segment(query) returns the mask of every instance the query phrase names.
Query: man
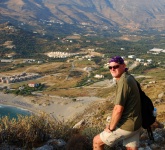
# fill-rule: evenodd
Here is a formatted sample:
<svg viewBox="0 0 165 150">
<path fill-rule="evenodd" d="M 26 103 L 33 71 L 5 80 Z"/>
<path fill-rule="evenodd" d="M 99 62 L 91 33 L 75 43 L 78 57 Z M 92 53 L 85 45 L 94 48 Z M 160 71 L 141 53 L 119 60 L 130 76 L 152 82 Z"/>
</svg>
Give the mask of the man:
<svg viewBox="0 0 165 150">
<path fill-rule="evenodd" d="M 93 150 L 103 150 L 105 144 L 111 146 L 112 146 L 123 139 L 123 145 L 126 146 L 127 150 L 138 150 L 139 142 L 139 138 L 140 130 L 142 122 L 141 117 L 141 106 L 139 92 L 136 81 L 135 81 L 134 77 L 127 72 L 127 69 L 123 59 L 119 56 L 117 56 L 112 58 L 109 62 L 109 67 L 111 75 L 115 78 L 116 82 L 116 97 L 114 101 L 114 107 L 112 113 L 111 120 L 109 124 L 104 130 L 104 131 L 94 137 L 93 142 Z"/>
</svg>

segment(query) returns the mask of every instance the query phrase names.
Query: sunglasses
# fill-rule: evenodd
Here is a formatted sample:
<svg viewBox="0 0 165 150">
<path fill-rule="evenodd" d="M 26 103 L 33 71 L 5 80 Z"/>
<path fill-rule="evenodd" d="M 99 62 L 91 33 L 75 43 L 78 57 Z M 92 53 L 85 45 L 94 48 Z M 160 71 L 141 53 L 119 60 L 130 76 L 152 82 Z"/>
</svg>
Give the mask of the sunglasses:
<svg viewBox="0 0 165 150">
<path fill-rule="evenodd" d="M 117 65 L 113 66 L 109 66 L 110 71 L 112 68 L 115 69 L 119 68 L 120 65 Z"/>
</svg>

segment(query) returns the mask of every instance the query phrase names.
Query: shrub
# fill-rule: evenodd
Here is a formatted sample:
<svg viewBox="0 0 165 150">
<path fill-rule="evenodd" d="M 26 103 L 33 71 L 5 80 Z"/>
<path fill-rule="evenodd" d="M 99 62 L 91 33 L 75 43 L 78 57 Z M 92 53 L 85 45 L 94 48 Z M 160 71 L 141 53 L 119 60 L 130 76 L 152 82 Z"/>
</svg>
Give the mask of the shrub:
<svg viewBox="0 0 165 150">
<path fill-rule="evenodd" d="M 68 125 L 61 123 L 63 122 L 58 121 L 50 116 L 44 113 L 41 113 L 38 115 L 24 116 L 18 115 L 18 119 L 13 118 L 11 119 L 7 116 L 0 118 L 0 123 L 1 121 L 0 128 L 0 144 L 4 143 L 5 142 L 9 144 L 13 144 L 18 146 L 31 148 L 34 147 L 39 144 L 46 142 L 48 139 L 53 138 L 61 138 L 65 140 L 69 140 L 68 139 L 72 133 L 73 132 Z"/>
</svg>

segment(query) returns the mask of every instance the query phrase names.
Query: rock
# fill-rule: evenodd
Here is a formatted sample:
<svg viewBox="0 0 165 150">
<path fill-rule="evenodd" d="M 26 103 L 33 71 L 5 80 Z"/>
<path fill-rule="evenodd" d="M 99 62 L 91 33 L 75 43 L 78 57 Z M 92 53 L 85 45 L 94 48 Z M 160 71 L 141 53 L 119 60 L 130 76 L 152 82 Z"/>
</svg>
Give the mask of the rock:
<svg viewBox="0 0 165 150">
<path fill-rule="evenodd" d="M 55 147 L 62 147 L 66 145 L 66 142 L 64 140 L 60 139 L 54 139 L 50 140 L 46 143 L 49 143 L 47 144 L 52 146 Z"/>
<path fill-rule="evenodd" d="M 108 116 L 106 120 L 106 122 L 110 122 L 111 118 L 111 116 Z"/>
<path fill-rule="evenodd" d="M 153 150 L 148 146 L 143 149 L 145 150 Z"/>
<path fill-rule="evenodd" d="M 164 92 L 163 92 L 159 94 L 158 95 L 158 99 L 162 99 L 164 95 Z"/>
<path fill-rule="evenodd" d="M 36 150 L 53 150 L 53 146 L 49 145 L 44 145 L 44 146 L 34 149 Z"/>
<path fill-rule="evenodd" d="M 88 138 L 85 136 L 77 134 L 76 134 L 72 136 L 68 142 L 66 146 L 66 150 L 90 150 L 91 148 L 90 142 Z"/>
<path fill-rule="evenodd" d="M 155 84 L 157 82 L 155 81 L 150 81 L 149 84 Z"/>
<path fill-rule="evenodd" d="M 156 150 L 160 148 L 157 144 L 153 143 L 155 144 L 151 144 L 150 147 L 152 150 Z"/>
<path fill-rule="evenodd" d="M 148 138 L 147 132 L 143 132 L 140 137 L 141 140 L 147 140 Z"/>
<path fill-rule="evenodd" d="M 163 100 L 161 99 L 156 99 L 154 102 L 154 104 L 159 104 L 163 102 Z"/>
<path fill-rule="evenodd" d="M 75 129 L 77 129 L 81 128 L 82 125 L 85 124 L 85 120 L 83 119 L 72 127 Z"/>
</svg>

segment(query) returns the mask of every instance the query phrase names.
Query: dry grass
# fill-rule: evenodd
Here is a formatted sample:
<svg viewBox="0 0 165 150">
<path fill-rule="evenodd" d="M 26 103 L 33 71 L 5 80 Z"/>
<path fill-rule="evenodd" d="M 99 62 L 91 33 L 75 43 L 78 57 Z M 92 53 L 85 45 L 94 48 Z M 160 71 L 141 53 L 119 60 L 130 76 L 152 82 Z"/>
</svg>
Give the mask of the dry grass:
<svg viewBox="0 0 165 150">
<path fill-rule="evenodd" d="M 68 140 L 69 135 L 71 134 L 69 130 L 71 128 L 66 125 L 65 125 L 61 122 L 58 121 L 44 113 L 42 113 L 37 116 L 31 115 L 33 116 L 18 116 L 18 118 L 17 120 L 13 118 L 14 119 L 10 119 L 7 116 L 0 118 L 1 123 L 0 126 L 0 144 L 4 143 L 2 142 L 7 142 L 8 144 L 12 144 L 16 145 L 20 147 L 25 147 L 25 149 L 28 149 L 36 146 L 42 143 L 43 143 L 52 137 L 53 138 L 61 138 L 67 140 Z"/>
<path fill-rule="evenodd" d="M 164 77 L 165 71 L 165 69 L 161 68 L 156 68 L 152 69 L 145 71 L 145 75 L 153 76 L 152 77 L 153 79 L 158 80 L 165 80 L 165 75 Z"/>
<path fill-rule="evenodd" d="M 136 41 L 141 40 L 141 37 L 139 36 L 132 36 L 128 35 L 124 35 L 122 36 L 118 39 L 129 41 Z"/>
<path fill-rule="evenodd" d="M 87 60 L 84 60 L 80 61 L 75 61 L 74 63 L 75 67 L 82 68 L 82 69 L 88 66 L 92 67 L 96 67 L 95 63 L 92 61 Z"/>
<path fill-rule="evenodd" d="M 71 89 L 54 89 L 50 90 L 49 88 L 49 91 L 44 91 L 44 94 L 55 95 L 61 96 L 64 97 L 75 97 L 84 96 L 88 96 L 90 92 L 89 90 L 82 88 L 75 88 Z"/>
<path fill-rule="evenodd" d="M 159 94 L 165 91 L 165 84 L 164 80 L 160 80 L 158 81 L 157 79 L 156 83 L 153 83 L 149 84 L 149 81 L 143 88 L 143 89 L 148 96 L 153 100 L 157 99 Z"/>
<path fill-rule="evenodd" d="M 34 65 L 26 66 L 26 63 L 25 66 L 21 68 L 16 68 L 18 69 L 4 72 L 0 73 L 4 75 L 9 75 L 18 74 L 23 72 L 32 73 L 41 73 L 43 74 L 49 72 L 54 72 L 55 74 L 56 69 L 57 69 L 62 65 L 64 64 L 60 62 L 56 63 L 47 63 L 39 65 Z M 17 64 L 19 62 L 18 60 Z M 66 64 L 69 65 L 71 64 Z"/>
<path fill-rule="evenodd" d="M 58 73 L 58 69 L 61 67 L 65 67 L 63 68 L 68 67 L 71 65 L 69 64 L 64 64 L 61 62 L 56 62 L 54 63 L 47 63 L 39 65 L 34 65 L 30 67 L 29 67 L 24 71 L 27 72 L 33 72 L 42 73 L 42 74 L 50 72 L 55 73 L 56 73 L 56 70 Z"/>
<path fill-rule="evenodd" d="M 25 82 L 11 84 L 12 89 L 13 88 L 16 88 L 24 84 L 26 84 L 30 82 L 35 82 L 45 84 L 48 88 L 47 92 L 48 90 L 52 91 L 53 89 L 60 88 L 70 88 L 75 87 L 77 83 L 81 81 L 87 74 L 84 70 L 83 72 L 83 67 L 86 66 L 86 61 L 82 61 L 85 63 L 76 63 L 77 69 L 71 70 L 71 63 L 66 63 L 59 62 L 49 63 L 38 65 L 27 66 L 22 68 L 19 68 L 16 70 L 7 71 L 0 74 L 5 75 L 9 75 L 9 76 L 22 73 L 22 72 L 33 73 L 38 73 L 42 75 L 42 77 L 34 80 L 24 81 Z M 91 65 L 91 62 L 88 63 Z"/>
<path fill-rule="evenodd" d="M 105 87 L 100 88 L 89 86 L 85 87 L 69 88 L 56 88 L 56 86 L 51 86 L 48 90 L 44 91 L 44 94 L 57 95 L 64 97 L 76 97 L 93 96 L 98 97 L 105 98 L 112 97 L 110 96 L 114 95 L 115 90 L 114 86 L 113 88 Z M 65 86 L 67 85 L 71 87 L 72 84 L 73 86 L 73 82 L 69 82 L 68 80 L 68 84 L 66 83 L 65 82 Z"/>
<path fill-rule="evenodd" d="M 85 96 L 89 95 L 89 92 L 93 93 L 91 88 L 91 90 L 90 90 L 75 88 L 78 82 L 80 82 L 83 78 L 87 76 L 87 72 L 83 71 L 83 68 L 88 65 L 94 65 L 94 63 L 90 61 L 76 61 L 75 63 L 76 69 L 70 70 L 71 68 L 71 63 L 60 63 L 62 62 L 44 64 L 40 65 L 36 65 L 25 67 L 24 70 L 26 72 L 30 72 L 39 73 L 43 75 L 42 77 L 34 80 L 26 81 L 18 83 L 11 84 L 10 88 L 17 88 L 22 85 L 27 84 L 30 82 L 40 83 L 45 84 L 46 88 L 47 89 L 42 92 L 45 94 L 55 95 L 72 97 L 79 96 Z M 21 72 L 23 71 L 21 67 L 20 69 L 13 71 L 6 72 L 9 74 L 11 74 L 17 72 Z"/>
<path fill-rule="evenodd" d="M 150 97 L 153 102 L 155 102 L 158 99 L 159 99 L 158 97 L 159 94 L 164 93 L 165 89 L 165 81 L 163 80 L 159 80 L 159 77 L 162 76 L 163 72 L 158 76 L 154 76 L 151 81 L 151 79 L 148 79 L 142 81 L 146 84 L 142 87 L 146 94 Z M 158 108 L 157 109 L 158 114 L 157 116 L 157 120 L 160 122 L 164 122 L 165 118 L 165 109 L 164 111 L 165 105 L 165 95 L 162 97 L 161 100 L 163 102 L 156 104 L 154 103 L 154 107 Z M 148 83 L 152 81 L 156 81 L 156 83 Z M 154 74 L 155 74 L 153 69 L 152 71 L 154 72 L 150 72 Z"/>
<path fill-rule="evenodd" d="M 115 88 L 113 87 L 111 88 L 105 88 L 97 89 L 96 96 L 99 97 L 107 98 L 113 96 L 115 92 Z"/>
</svg>

